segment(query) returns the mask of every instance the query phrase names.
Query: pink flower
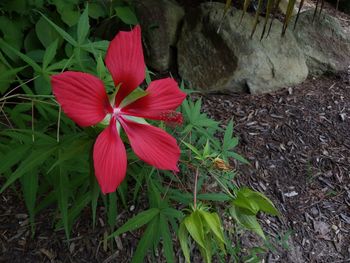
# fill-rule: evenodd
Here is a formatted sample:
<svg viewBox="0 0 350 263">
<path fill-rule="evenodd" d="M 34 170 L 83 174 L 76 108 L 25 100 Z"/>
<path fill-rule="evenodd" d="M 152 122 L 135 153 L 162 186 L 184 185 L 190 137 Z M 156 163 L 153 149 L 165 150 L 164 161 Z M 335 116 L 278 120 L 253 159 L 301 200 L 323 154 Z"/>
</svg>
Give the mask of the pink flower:
<svg viewBox="0 0 350 263">
<path fill-rule="evenodd" d="M 98 124 L 107 117 L 109 124 L 98 136 L 94 145 L 93 155 L 95 174 L 103 194 L 114 192 L 126 176 L 127 159 L 125 147 L 119 135 L 120 126 L 124 129 L 134 152 L 140 159 L 153 166 L 160 169 L 178 171 L 177 164 L 180 154 L 180 150 L 174 138 L 161 129 L 142 122 L 136 122 L 134 117 L 146 118 L 154 120 L 162 120 L 179 123 L 182 119 L 182 115 L 174 110 L 182 103 L 186 96 L 178 87 L 177 83 L 173 79 L 168 78 L 152 81 L 146 90 L 147 95 L 125 106 L 121 103 L 128 95 L 142 83 L 145 77 L 145 66 L 141 40 L 141 31 L 140 26 L 136 26 L 131 32 L 119 32 L 110 43 L 105 59 L 106 65 L 113 78 L 115 86 L 119 88 L 116 94 L 114 102 L 111 104 L 106 93 L 103 82 L 98 78 L 88 73 L 69 71 L 52 76 L 51 81 L 54 95 L 65 113 L 69 117 L 79 125 L 84 127 Z"/>
</svg>

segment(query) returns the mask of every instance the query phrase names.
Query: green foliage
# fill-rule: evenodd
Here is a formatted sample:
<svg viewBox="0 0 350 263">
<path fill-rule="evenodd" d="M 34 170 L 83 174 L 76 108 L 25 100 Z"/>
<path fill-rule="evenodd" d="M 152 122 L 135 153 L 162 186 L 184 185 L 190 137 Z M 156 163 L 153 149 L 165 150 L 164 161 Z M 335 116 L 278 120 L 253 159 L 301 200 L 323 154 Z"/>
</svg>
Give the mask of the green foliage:
<svg viewBox="0 0 350 263">
<path fill-rule="evenodd" d="M 82 129 L 76 125 L 62 113 L 51 92 L 50 76 L 66 70 L 84 71 L 99 76 L 104 82 L 108 91 L 113 92 L 113 81 L 103 61 L 109 42 L 95 34 L 90 25 L 106 22 L 111 16 L 129 25 L 138 23 L 132 7 L 121 1 L 110 1 L 105 5 L 100 1 L 90 1 L 86 5 L 81 1 L 2 1 L 0 5 L 5 15 L 0 20 L 0 27 L 4 37 L 0 39 L 0 125 L 0 194 L 20 188 L 28 212 L 33 234 L 35 233 L 35 217 L 47 207 L 54 207 L 53 224 L 55 229 L 64 231 L 68 241 L 75 223 L 84 211 L 91 211 L 91 225 L 95 227 L 98 216 L 105 217 L 110 233 L 104 242 L 122 234 L 136 230 L 140 238 L 131 262 L 142 262 L 147 254 L 153 255 L 156 248 L 160 248 L 167 262 L 176 262 L 174 250 L 174 239 L 178 237 L 186 261 L 191 262 L 189 244 L 193 241 L 206 262 L 211 262 L 213 257 L 231 252 L 226 248 L 226 236 L 220 208 L 230 206 L 229 211 L 236 222 L 264 237 L 255 215 L 260 211 L 275 215 L 279 215 L 272 202 L 263 195 L 245 188 L 239 189 L 235 183 L 236 172 L 228 163 L 234 159 L 245 164 L 249 162 L 235 151 L 239 139 L 233 135 L 233 121 L 229 122 L 225 129 L 220 128 L 219 123 L 201 112 L 202 104 L 201 100 L 186 99 L 180 109 L 184 118 L 183 127 L 167 127 L 162 122 L 160 126 L 176 137 L 181 149 L 180 173 L 176 174 L 168 171 L 159 171 L 142 162 L 128 149 L 129 164 L 126 178 L 117 191 L 106 196 L 101 194 L 95 178 L 91 155 L 94 142 L 101 129 L 99 126 Z M 117 216 L 131 204 L 137 204 L 139 212 L 122 224 Z M 122 102 L 127 104 L 147 94 L 139 87 Z M 149 84 L 154 74 L 147 69 L 145 81 Z M 99 206 L 105 207 L 104 212 L 100 213 Z M 215 183 L 215 188 L 205 187 Z"/>
<path fill-rule="evenodd" d="M 213 247 L 212 241 L 215 240 L 221 251 L 225 252 L 225 241 L 223 231 L 223 227 L 217 213 L 213 212 L 212 213 L 208 212 L 206 207 L 198 205 L 198 207 L 193 209 L 190 214 L 185 217 L 181 223 L 178 235 L 181 247 L 185 256 L 186 262 L 190 262 L 190 258 L 188 244 L 188 235 L 196 242 L 205 262 L 209 263 L 212 259 Z"/>
</svg>

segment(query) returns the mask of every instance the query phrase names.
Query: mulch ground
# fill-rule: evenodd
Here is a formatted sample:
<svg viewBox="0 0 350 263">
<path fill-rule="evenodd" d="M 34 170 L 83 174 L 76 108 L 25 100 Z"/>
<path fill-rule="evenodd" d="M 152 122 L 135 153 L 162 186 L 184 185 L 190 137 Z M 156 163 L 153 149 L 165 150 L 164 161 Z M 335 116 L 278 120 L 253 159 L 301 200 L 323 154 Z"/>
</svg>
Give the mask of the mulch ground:
<svg viewBox="0 0 350 263">
<path fill-rule="evenodd" d="M 285 89 L 275 93 L 256 96 L 238 94 L 210 95 L 203 97 L 206 112 L 213 117 L 226 123 L 232 118 L 235 123 L 235 131 L 241 139 L 237 150 L 251 162 L 251 166 L 235 164 L 240 175 L 238 179 L 240 182 L 264 193 L 272 199 L 284 216 L 278 219 L 265 216 L 261 218 L 266 231 L 276 238 L 292 229 L 292 234 L 288 240 L 288 249 L 276 251 L 267 255 L 267 262 L 350 262 L 350 73 L 339 76 L 324 76 L 317 79 L 310 78 L 300 86 Z"/>
</svg>

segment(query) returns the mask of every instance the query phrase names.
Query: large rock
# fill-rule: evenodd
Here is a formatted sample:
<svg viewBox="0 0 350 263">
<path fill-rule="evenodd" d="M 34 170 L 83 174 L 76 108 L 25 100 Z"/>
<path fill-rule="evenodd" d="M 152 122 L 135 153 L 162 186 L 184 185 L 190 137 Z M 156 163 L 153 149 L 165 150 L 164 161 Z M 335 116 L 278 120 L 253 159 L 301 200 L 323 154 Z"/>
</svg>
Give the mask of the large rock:
<svg viewBox="0 0 350 263">
<path fill-rule="evenodd" d="M 288 32 L 285 37 L 281 38 L 282 23 L 275 21 L 268 38 L 260 40 L 263 22 L 259 23 L 255 34 L 251 40 L 250 36 L 254 17 L 249 14 L 245 15 L 240 25 L 241 11 L 233 9 L 229 12 L 221 23 L 224 5 L 220 3 L 207 3 L 201 5 L 197 12 L 186 15 L 178 46 L 178 64 L 179 72 L 183 79 L 190 81 L 193 87 L 205 90 L 216 90 L 247 91 L 251 93 L 260 93 L 272 91 L 282 87 L 299 83 L 306 79 L 308 71 L 303 54 L 300 50 L 292 33 Z M 221 29 L 218 33 L 219 25 Z"/>
<path fill-rule="evenodd" d="M 172 47 L 176 45 L 179 28 L 181 22 L 184 15 L 184 10 L 175 1 L 167 0 L 139 0 L 135 2 L 136 12 L 140 20 L 141 26 L 143 30 L 143 35 L 145 38 L 145 52 L 147 64 L 157 71 L 162 72 L 168 70 L 172 61 Z"/>
<path fill-rule="evenodd" d="M 296 28 L 293 32 L 298 42 L 299 46 L 302 50 L 306 58 L 310 73 L 317 75 L 327 72 L 337 72 L 346 70 L 350 63 L 350 37 L 344 31 L 338 20 L 324 12 L 313 21 L 314 12 L 312 9 L 300 14 Z M 293 20 L 290 24 L 294 24 Z"/>
</svg>

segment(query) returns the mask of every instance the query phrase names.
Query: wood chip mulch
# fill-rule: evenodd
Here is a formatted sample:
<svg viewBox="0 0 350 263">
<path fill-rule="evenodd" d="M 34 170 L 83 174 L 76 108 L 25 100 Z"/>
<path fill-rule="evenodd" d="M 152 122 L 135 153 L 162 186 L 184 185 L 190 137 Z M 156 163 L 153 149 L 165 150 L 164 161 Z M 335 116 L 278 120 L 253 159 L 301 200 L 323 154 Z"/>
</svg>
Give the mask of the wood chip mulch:
<svg viewBox="0 0 350 263">
<path fill-rule="evenodd" d="M 226 123 L 233 118 L 236 135 L 241 139 L 237 150 L 251 162 L 251 166 L 236 164 L 240 182 L 264 193 L 272 199 L 282 213 L 282 219 L 261 216 L 266 231 L 276 238 L 282 233 L 292 229 L 292 234 L 288 240 L 287 249 L 267 254 L 267 262 L 350 262 L 350 73 L 337 76 L 325 76 L 309 79 L 303 84 L 285 89 L 275 93 L 255 96 L 238 94 L 210 95 L 203 96 L 205 111 L 211 116 Z"/>
</svg>

